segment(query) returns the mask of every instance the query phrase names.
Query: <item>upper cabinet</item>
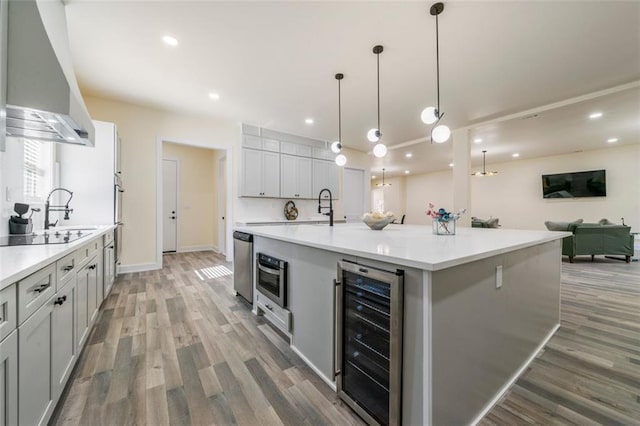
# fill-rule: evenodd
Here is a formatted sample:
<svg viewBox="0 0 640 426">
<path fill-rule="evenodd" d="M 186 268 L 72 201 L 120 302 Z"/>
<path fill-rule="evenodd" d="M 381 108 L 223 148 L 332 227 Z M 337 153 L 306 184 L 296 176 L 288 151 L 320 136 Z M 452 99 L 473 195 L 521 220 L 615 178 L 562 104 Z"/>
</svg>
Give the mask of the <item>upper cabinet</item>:
<svg viewBox="0 0 640 426">
<path fill-rule="evenodd" d="M 338 199 L 338 178 L 339 168 L 333 160 L 334 154 L 323 146 L 322 142 L 250 126 L 242 124 L 242 184 L 241 195 L 245 197 L 256 197 L 313 199 L 317 197 L 320 190 L 326 188 L 330 189 L 334 199 Z"/>
</svg>

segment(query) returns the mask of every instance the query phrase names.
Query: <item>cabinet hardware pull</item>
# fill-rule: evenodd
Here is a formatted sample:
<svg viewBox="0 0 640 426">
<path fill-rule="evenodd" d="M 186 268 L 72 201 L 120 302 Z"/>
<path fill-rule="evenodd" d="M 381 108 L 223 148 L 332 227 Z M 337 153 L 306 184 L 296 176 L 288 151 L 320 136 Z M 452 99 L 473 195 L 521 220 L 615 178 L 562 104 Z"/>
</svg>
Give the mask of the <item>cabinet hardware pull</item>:
<svg viewBox="0 0 640 426">
<path fill-rule="evenodd" d="M 341 320 L 341 300 L 342 297 L 341 292 L 341 281 L 335 279 L 333 280 L 334 286 L 334 295 L 333 293 L 334 301 L 333 305 L 334 313 L 334 377 L 337 377 L 341 375 L 341 356 L 339 353 L 341 350 L 341 329 L 342 325 Z"/>
<path fill-rule="evenodd" d="M 61 305 L 67 300 L 67 296 L 65 295 L 66 296 L 58 297 L 55 302 L 54 300 L 54 305 Z"/>
<path fill-rule="evenodd" d="M 74 266 L 73 265 L 69 265 L 64 267 L 61 269 L 65 272 L 68 272 L 74 269 Z"/>
<path fill-rule="evenodd" d="M 273 309 L 269 304 L 265 304 L 265 307 L 270 310 L 272 311 Z"/>
<path fill-rule="evenodd" d="M 44 292 L 43 291 L 49 287 L 50 287 L 50 283 L 45 283 L 47 284 L 42 284 L 32 290 L 35 292 L 38 293 Z"/>
<path fill-rule="evenodd" d="M 93 264 L 88 267 L 91 271 L 92 270 L 96 269 L 97 265 L 98 264 Z"/>
</svg>

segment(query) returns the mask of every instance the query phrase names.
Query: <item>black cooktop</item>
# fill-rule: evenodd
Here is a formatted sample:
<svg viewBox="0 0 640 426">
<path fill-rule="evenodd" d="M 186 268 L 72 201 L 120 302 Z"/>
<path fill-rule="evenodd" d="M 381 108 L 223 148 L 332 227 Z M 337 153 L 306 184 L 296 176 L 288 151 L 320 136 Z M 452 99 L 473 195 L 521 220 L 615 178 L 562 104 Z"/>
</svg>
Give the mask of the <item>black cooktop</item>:
<svg viewBox="0 0 640 426">
<path fill-rule="evenodd" d="M 61 244 L 68 243 L 90 235 L 90 232 L 82 231 L 51 231 L 26 234 L 4 236 L 0 237 L 0 246 L 11 246 L 34 245 Z"/>
</svg>

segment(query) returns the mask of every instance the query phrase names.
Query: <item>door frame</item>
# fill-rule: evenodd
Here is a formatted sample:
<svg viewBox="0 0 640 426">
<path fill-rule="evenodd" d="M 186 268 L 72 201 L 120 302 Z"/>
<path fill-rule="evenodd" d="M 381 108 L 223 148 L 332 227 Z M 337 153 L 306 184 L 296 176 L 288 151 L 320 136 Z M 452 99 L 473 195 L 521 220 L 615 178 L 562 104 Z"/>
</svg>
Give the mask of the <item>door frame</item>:
<svg viewBox="0 0 640 426">
<path fill-rule="evenodd" d="M 227 159 L 226 176 L 226 193 L 225 220 L 226 248 L 231 247 L 232 241 L 232 227 L 233 219 L 231 207 L 233 203 L 231 183 L 232 183 L 232 168 L 228 164 L 233 164 L 232 149 L 232 143 L 226 144 L 210 141 L 197 141 L 180 138 L 163 136 L 156 137 L 156 258 L 155 269 L 162 269 L 163 265 L 162 245 L 163 239 L 162 212 L 163 193 L 162 182 L 162 174 L 163 142 L 166 142 L 191 146 L 208 149 L 224 151 L 224 154 Z M 232 261 L 231 250 L 227 249 L 226 258 L 227 261 Z"/>
<path fill-rule="evenodd" d="M 177 217 L 176 224 L 176 253 L 180 251 L 180 228 L 179 223 L 180 217 L 178 214 L 180 213 L 179 209 L 180 203 L 180 162 L 178 158 L 172 157 L 163 157 L 161 161 L 172 161 L 176 163 L 176 213 Z M 160 181 L 161 189 L 164 192 L 164 187 Z M 164 239 L 160 240 L 161 246 L 163 246 Z M 162 238 L 164 236 L 164 228 L 161 223 L 163 230 Z M 161 203 L 161 209 L 164 207 Z M 162 220 L 162 211 L 160 216 Z M 163 198 L 164 200 L 164 193 Z"/>
</svg>

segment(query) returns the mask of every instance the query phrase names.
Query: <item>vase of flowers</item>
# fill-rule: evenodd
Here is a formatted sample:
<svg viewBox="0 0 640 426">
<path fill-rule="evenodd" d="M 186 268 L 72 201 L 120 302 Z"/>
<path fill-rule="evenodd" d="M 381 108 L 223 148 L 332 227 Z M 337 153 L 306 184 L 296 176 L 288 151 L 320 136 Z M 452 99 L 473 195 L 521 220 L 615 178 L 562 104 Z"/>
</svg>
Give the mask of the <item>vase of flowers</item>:
<svg viewBox="0 0 640 426">
<path fill-rule="evenodd" d="M 428 209 L 424 212 L 433 219 L 432 225 L 433 233 L 437 235 L 455 235 L 456 226 L 456 222 L 460 217 L 461 215 L 465 213 L 466 209 L 462 209 L 458 212 L 454 214 L 443 208 L 436 209 L 432 203 L 429 203 Z"/>
</svg>

